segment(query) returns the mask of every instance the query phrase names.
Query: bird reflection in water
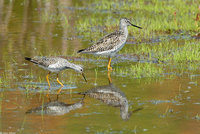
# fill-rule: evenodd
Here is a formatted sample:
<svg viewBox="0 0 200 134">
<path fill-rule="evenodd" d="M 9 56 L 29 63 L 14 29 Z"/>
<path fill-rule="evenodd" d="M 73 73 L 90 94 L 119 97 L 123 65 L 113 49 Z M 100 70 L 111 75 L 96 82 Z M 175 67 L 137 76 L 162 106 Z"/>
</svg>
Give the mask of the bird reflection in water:
<svg viewBox="0 0 200 134">
<path fill-rule="evenodd" d="M 100 86 L 93 88 L 85 92 L 83 92 L 80 94 L 86 95 L 93 98 L 97 99 L 108 105 L 115 107 L 119 107 L 120 109 L 120 115 L 123 120 L 128 120 L 133 112 L 135 112 L 140 110 L 143 108 L 139 108 L 133 111 L 129 112 L 129 108 L 128 101 L 125 95 L 119 88 L 115 87 L 111 79 L 109 71 L 108 73 L 108 77 L 109 83 L 108 85 Z"/>
<path fill-rule="evenodd" d="M 79 101 L 75 103 L 72 104 L 68 104 L 63 102 L 58 101 L 58 96 L 59 96 L 58 94 L 56 100 L 52 101 L 51 100 L 49 97 L 49 102 L 46 103 L 38 107 L 30 109 L 26 112 L 27 114 L 31 113 L 38 114 L 56 115 L 63 115 L 70 112 L 70 111 L 78 109 L 83 107 L 84 103 L 83 101 L 85 96 Z"/>
</svg>

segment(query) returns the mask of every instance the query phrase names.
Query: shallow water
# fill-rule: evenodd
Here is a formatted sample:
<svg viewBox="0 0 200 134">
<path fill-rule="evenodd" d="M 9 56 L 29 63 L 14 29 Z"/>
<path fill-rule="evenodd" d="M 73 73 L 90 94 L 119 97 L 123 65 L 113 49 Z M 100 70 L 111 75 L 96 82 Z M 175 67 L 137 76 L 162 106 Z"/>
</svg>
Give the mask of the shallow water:
<svg viewBox="0 0 200 134">
<path fill-rule="evenodd" d="M 111 30 L 99 25 L 89 27 L 85 28 L 80 28 L 79 22 L 92 15 L 92 17 L 98 16 L 105 18 L 113 14 L 114 18 L 110 19 L 110 24 L 120 21 L 118 16 L 129 15 L 133 12 L 102 10 L 101 9 L 95 10 L 85 5 L 83 1 L 75 0 L 60 1 L 54 2 L 48 1 L 10 1 L 2 0 L 0 3 L 0 133 L 61 133 L 95 133 L 99 134 L 104 133 L 150 133 L 155 134 L 166 133 L 196 133 L 200 132 L 199 121 L 200 94 L 199 89 L 200 74 L 199 67 L 194 68 L 192 63 L 191 68 L 185 65 L 174 64 L 166 61 L 161 64 L 157 57 L 150 58 L 145 54 L 139 54 L 133 51 L 129 53 L 134 47 L 139 47 L 140 43 L 145 43 L 152 46 L 161 43 L 165 45 L 169 42 L 172 44 L 181 44 L 187 41 L 196 42 L 199 40 L 194 38 L 187 31 L 173 34 L 154 34 L 149 36 L 143 35 L 139 32 L 130 34 L 127 44 L 115 58 L 113 58 L 112 65 L 114 70 L 111 74 L 112 84 L 109 83 L 106 66 L 107 62 L 107 58 L 88 55 L 79 55 L 75 52 L 90 45 L 109 31 L 113 31 L 118 28 L 115 26 Z M 37 55 L 48 56 L 62 56 L 75 63 L 83 65 L 88 82 L 86 83 L 80 74 L 78 74 L 72 70 L 67 70 L 60 73 L 59 78 L 64 84 L 61 93 L 56 95 L 60 87 L 56 80 L 56 74 L 51 74 L 50 81 L 52 86 L 49 91 L 45 77 L 48 73 L 44 70 L 24 60 L 24 57 L 32 57 Z M 163 67 L 166 72 L 159 77 L 144 77 L 138 78 L 128 74 L 121 74 L 115 70 L 119 68 L 125 69 L 131 66 L 140 63 L 152 63 L 159 67 Z M 70 20 L 66 23 L 63 18 L 59 19 L 54 19 L 58 16 L 64 14 Z M 95 19 L 92 18 L 88 23 L 92 23 Z M 84 31 L 88 28 L 90 32 Z M 92 0 L 87 2 L 92 4 Z M 46 17 L 44 13 L 49 13 Z M 137 38 L 141 38 L 140 42 Z M 198 63 L 193 64 L 198 66 Z M 58 112 L 64 110 L 64 112 Z"/>
</svg>

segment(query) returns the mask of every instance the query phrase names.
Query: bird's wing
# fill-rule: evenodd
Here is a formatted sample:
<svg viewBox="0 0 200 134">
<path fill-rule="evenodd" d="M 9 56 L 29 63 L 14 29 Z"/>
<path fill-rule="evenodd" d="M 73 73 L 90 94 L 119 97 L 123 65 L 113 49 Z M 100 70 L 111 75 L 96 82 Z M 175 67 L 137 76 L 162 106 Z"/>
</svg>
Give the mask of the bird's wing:
<svg viewBox="0 0 200 134">
<path fill-rule="evenodd" d="M 116 45 L 117 44 L 121 43 L 120 42 L 120 38 L 119 38 L 122 33 L 119 31 L 115 31 L 117 32 L 114 32 L 105 36 L 98 41 L 93 45 L 79 52 L 87 53 L 94 52 L 101 52 L 107 50 L 105 51 L 113 49 Z"/>
<path fill-rule="evenodd" d="M 48 65 L 53 65 L 58 63 L 59 60 L 57 58 L 51 57 L 44 57 L 46 56 L 42 57 L 37 56 L 37 57 L 32 58 L 31 61 L 32 62 L 39 65 L 46 67 L 50 66 Z"/>
</svg>

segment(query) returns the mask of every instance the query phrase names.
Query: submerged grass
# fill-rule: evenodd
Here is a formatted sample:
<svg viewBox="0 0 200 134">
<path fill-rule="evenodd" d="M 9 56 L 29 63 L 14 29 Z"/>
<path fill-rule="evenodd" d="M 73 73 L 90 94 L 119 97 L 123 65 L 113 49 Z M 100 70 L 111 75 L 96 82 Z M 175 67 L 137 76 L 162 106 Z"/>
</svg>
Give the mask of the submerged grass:
<svg viewBox="0 0 200 134">
<path fill-rule="evenodd" d="M 22 134 L 23 133 L 26 122 L 26 115 L 25 115 L 22 123 L 19 130 L 20 130 L 19 133 L 20 134 Z"/>
<path fill-rule="evenodd" d="M 200 115 L 197 113 L 195 117 L 196 120 L 200 120 Z"/>
<path fill-rule="evenodd" d="M 95 80 L 94 84 L 96 87 L 97 83 L 97 80 L 98 76 L 97 78 L 98 74 L 98 69 L 99 68 L 95 69 Z"/>
</svg>

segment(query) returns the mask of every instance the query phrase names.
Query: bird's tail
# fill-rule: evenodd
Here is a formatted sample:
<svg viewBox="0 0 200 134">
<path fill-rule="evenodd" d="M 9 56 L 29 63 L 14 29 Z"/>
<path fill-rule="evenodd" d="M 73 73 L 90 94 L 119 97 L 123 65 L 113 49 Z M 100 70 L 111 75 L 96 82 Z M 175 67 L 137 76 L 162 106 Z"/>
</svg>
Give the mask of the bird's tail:
<svg viewBox="0 0 200 134">
<path fill-rule="evenodd" d="M 87 92 L 79 92 L 76 94 L 83 95 L 87 95 Z"/>
<path fill-rule="evenodd" d="M 25 57 L 25 60 L 31 61 L 31 58 L 27 57 Z"/>
<path fill-rule="evenodd" d="M 79 53 L 80 53 L 84 51 L 86 49 L 82 49 L 78 51 L 76 52 Z"/>
</svg>

